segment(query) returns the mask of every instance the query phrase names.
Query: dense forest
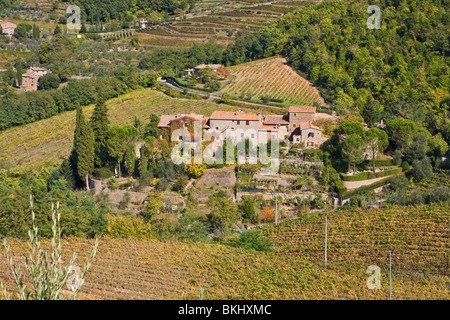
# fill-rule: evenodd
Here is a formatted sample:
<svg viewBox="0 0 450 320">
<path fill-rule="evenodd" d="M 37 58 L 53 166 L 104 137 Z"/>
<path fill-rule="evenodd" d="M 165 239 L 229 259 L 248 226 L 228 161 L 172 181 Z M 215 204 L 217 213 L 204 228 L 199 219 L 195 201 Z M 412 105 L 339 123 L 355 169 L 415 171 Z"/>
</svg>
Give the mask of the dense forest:
<svg viewBox="0 0 450 320">
<path fill-rule="evenodd" d="M 447 109 L 449 104 L 449 79 L 450 67 L 448 58 L 449 52 L 449 15 L 439 0 L 413 1 L 362 1 L 342 1 L 324 2 L 316 7 L 312 6 L 278 20 L 271 28 L 271 33 L 277 35 L 276 40 L 267 50 L 287 55 L 293 67 L 304 73 L 319 86 L 323 88 L 322 92 L 326 98 L 340 108 L 355 109 L 361 108 L 368 98 L 373 98 L 380 102 L 380 106 L 393 116 L 410 114 L 419 107 L 430 108 L 437 112 Z M 376 4 L 382 9 L 381 29 L 368 29 L 366 25 L 367 14 L 365 9 L 372 4 Z"/>
<path fill-rule="evenodd" d="M 189 8 L 196 1 L 192 0 L 135 0 L 131 1 L 119 0 L 77 0 L 75 3 L 79 5 L 84 13 L 85 13 L 86 21 L 93 23 L 106 22 L 112 20 L 123 20 L 127 14 L 127 12 L 135 13 L 140 10 L 144 12 L 154 11 L 161 12 L 166 12 L 170 14 L 174 14 L 178 8 L 183 12 Z"/>
<path fill-rule="evenodd" d="M 338 0 L 312 4 L 300 10 L 286 15 L 261 32 L 251 35 L 241 35 L 234 44 L 223 51 L 222 62 L 226 64 L 235 64 L 275 55 L 287 56 L 290 65 L 316 85 L 327 102 L 339 113 L 360 113 L 369 125 L 382 119 L 386 122 L 397 117 L 408 118 L 427 127 L 434 134 L 440 132 L 446 140 L 450 143 L 450 132 L 449 107 L 450 103 L 449 14 L 441 0 L 427 0 L 418 2 L 410 0 L 394 1 L 385 0 L 368 2 L 359 0 L 343 1 Z M 366 22 L 369 16 L 366 11 L 369 5 L 378 5 L 381 10 L 381 29 L 368 29 Z"/>
<path fill-rule="evenodd" d="M 3 10 L 9 8 L 14 4 L 15 0 L 0 0 L 0 10 Z"/>
</svg>

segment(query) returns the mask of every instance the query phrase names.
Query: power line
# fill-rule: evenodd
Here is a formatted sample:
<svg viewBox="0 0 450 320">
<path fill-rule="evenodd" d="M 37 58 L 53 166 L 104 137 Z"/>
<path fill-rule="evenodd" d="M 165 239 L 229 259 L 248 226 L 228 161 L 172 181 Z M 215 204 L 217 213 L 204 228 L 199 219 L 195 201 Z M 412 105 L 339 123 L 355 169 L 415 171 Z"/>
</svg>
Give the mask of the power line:
<svg viewBox="0 0 450 320">
<path fill-rule="evenodd" d="M 400 261 L 400 260 L 396 255 L 395 257 L 399 263 L 406 267 L 406 268 L 412 272 L 413 272 L 429 281 L 441 286 L 445 287 L 450 288 L 450 285 L 447 285 L 439 283 L 427 277 L 426 274 L 421 273 L 411 268 L 404 263 Z"/>
</svg>

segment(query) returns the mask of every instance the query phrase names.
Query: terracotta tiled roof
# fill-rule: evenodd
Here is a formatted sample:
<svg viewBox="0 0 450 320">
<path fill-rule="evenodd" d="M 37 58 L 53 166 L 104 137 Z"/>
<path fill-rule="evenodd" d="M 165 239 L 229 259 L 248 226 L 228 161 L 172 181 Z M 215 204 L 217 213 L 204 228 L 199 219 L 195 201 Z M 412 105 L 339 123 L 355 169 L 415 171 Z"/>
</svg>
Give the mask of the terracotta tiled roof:
<svg viewBox="0 0 450 320">
<path fill-rule="evenodd" d="M 283 118 L 287 117 L 283 115 L 267 115 L 265 119 L 264 124 L 269 125 L 277 125 L 275 124 L 283 125 L 287 125 L 290 123 Z"/>
<path fill-rule="evenodd" d="M 219 68 L 222 65 L 218 64 L 201 64 L 193 68 L 196 69 L 203 69 L 207 67 L 211 67 L 210 68 L 215 70 Z"/>
<path fill-rule="evenodd" d="M 264 125 L 260 125 L 259 130 L 263 130 L 278 131 L 277 125 L 272 125 L 262 124 Z"/>
<path fill-rule="evenodd" d="M 210 119 L 217 120 L 243 120 L 258 121 L 262 118 L 260 114 L 249 113 L 245 113 L 241 111 L 214 111 L 210 118 Z"/>
<path fill-rule="evenodd" d="M 43 67 L 30 67 L 29 69 L 32 71 L 49 71 L 49 70 Z"/>
<path fill-rule="evenodd" d="M 209 118 L 205 117 L 204 116 L 200 114 L 191 113 L 189 114 L 167 115 L 161 115 L 160 120 L 157 126 L 158 127 L 169 127 L 172 121 L 177 119 L 188 120 L 190 119 L 196 121 L 202 121 L 202 128 L 210 128 L 207 124 Z"/>
<path fill-rule="evenodd" d="M 290 106 L 289 109 L 289 113 L 315 113 L 316 111 L 316 107 L 302 106 Z"/>
<path fill-rule="evenodd" d="M 302 130 L 309 129 L 311 129 L 309 128 L 314 129 L 322 131 L 323 130 L 319 127 L 312 124 L 311 121 L 307 121 L 309 122 L 300 122 L 299 124 L 299 128 Z"/>
</svg>

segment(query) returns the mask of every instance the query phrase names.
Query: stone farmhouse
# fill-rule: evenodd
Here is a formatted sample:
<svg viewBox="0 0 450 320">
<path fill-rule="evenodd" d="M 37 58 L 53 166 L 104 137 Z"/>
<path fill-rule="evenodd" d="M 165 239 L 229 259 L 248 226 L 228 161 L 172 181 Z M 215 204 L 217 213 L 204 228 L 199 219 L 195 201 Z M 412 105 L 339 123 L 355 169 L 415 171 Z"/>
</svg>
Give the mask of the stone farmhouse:
<svg viewBox="0 0 450 320">
<path fill-rule="evenodd" d="M 204 69 L 208 67 L 217 72 L 217 70 L 223 65 L 219 64 L 201 64 L 197 66 L 196 67 L 184 70 L 186 76 L 190 77 L 194 75 L 198 75 L 200 70 Z"/>
<path fill-rule="evenodd" d="M 141 27 L 139 28 L 143 29 L 147 28 L 149 24 L 147 20 L 145 19 L 141 19 L 140 21 L 136 23 L 136 26 Z"/>
<path fill-rule="evenodd" d="M 198 114 L 192 113 L 188 115 L 162 115 L 158 125 L 161 139 L 170 139 L 172 131 L 178 128 L 187 128 L 191 137 L 187 142 L 195 142 L 202 137 L 194 137 L 192 121 L 201 121 L 202 125 L 202 133 L 209 133 L 212 141 L 220 141 L 228 137 L 232 137 L 235 142 L 239 140 L 249 139 L 253 145 L 257 145 L 260 139 L 267 141 L 271 139 L 275 139 L 279 141 L 284 141 L 290 146 L 297 144 L 304 144 L 304 148 L 317 148 L 328 139 L 322 135 L 322 129 L 312 123 L 315 119 L 316 107 L 296 107 L 290 107 L 287 115 L 264 115 L 260 113 L 243 112 L 242 110 L 236 111 L 214 111 L 209 118 Z M 173 139 L 176 141 L 182 141 L 184 137 L 180 136 Z"/>
<path fill-rule="evenodd" d="M 197 143 L 201 138 L 194 135 L 194 122 L 202 122 L 202 132 L 210 128 L 210 127 L 207 123 L 209 122 L 209 118 L 203 116 L 203 115 L 192 113 L 188 114 L 166 115 L 161 116 L 159 122 L 157 126 L 159 130 L 159 136 L 161 140 L 165 139 L 178 142 L 183 141 Z M 173 132 L 177 129 L 181 129 L 183 128 L 188 130 L 190 136 L 186 139 L 187 138 L 182 136 L 178 136 L 174 139 L 171 139 Z"/>
<path fill-rule="evenodd" d="M 24 91 L 36 91 L 38 87 L 38 82 L 40 77 L 49 73 L 51 71 L 47 69 L 42 67 L 31 67 L 29 68 L 28 68 L 26 73 L 22 74 L 22 84 L 20 87 L 17 79 L 14 84 L 17 88 L 18 87 L 24 88 Z"/>
<path fill-rule="evenodd" d="M 27 69 L 27 74 L 31 74 L 40 77 L 49 73 L 50 71 L 51 70 L 41 67 L 31 67 Z"/>
<path fill-rule="evenodd" d="M 14 34 L 17 25 L 11 22 L 5 21 L 0 20 L 0 24 L 2 31 L 2 33 L 6 35 L 11 39 Z"/>
</svg>

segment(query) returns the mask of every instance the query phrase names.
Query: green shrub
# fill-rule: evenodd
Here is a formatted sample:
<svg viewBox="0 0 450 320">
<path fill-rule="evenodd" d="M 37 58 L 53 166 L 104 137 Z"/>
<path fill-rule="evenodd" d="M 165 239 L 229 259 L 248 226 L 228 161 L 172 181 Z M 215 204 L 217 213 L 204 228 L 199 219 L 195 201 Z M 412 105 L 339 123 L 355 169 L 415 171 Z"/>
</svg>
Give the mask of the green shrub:
<svg viewBox="0 0 450 320">
<path fill-rule="evenodd" d="M 108 181 L 107 186 L 109 189 L 113 190 L 117 189 L 116 180 L 116 178 L 114 177 L 112 178 Z"/>
<path fill-rule="evenodd" d="M 246 249 L 261 251 L 272 251 L 272 247 L 273 245 L 270 239 L 266 238 L 259 230 L 255 229 L 251 229 L 243 233 L 237 238 L 233 239 L 229 241 L 229 245 L 236 247 L 240 247 Z"/>
<path fill-rule="evenodd" d="M 348 175 L 341 173 L 341 176 L 344 181 L 360 181 L 377 178 L 383 177 L 400 173 L 403 171 L 402 168 L 395 168 L 391 169 L 378 172 L 374 175 L 373 172 L 362 172 L 355 175 Z"/>
<path fill-rule="evenodd" d="M 433 185 L 432 191 L 427 195 L 427 203 L 444 203 L 448 201 L 450 201 L 450 188 L 446 186 L 443 186 Z"/>
<path fill-rule="evenodd" d="M 120 184 L 118 188 L 121 190 L 128 189 L 128 188 L 133 186 L 133 181 L 128 181 L 122 184 Z"/>
<path fill-rule="evenodd" d="M 101 168 L 95 168 L 93 174 L 96 178 L 102 179 L 106 179 L 111 177 L 114 176 L 114 172 L 109 168 L 107 167 L 103 167 Z"/>
<path fill-rule="evenodd" d="M 150 224 L 144 223 L 142 219 L 138 218 L 134 218 L 117 216 L 107 215 L 108 225 L 106 229 L 106 235 L 115 238 L 127 238 L 132 237 L 141 238 L 145 238 L 147 239 L 152 238 Z"/>
<path fill-rule="evenodd" d="M 403 161 L 401 166 L 403 171 L 406 171 L 410 169 L 411 168 L 410 164 L 406 161 Z"/>
</svg>

